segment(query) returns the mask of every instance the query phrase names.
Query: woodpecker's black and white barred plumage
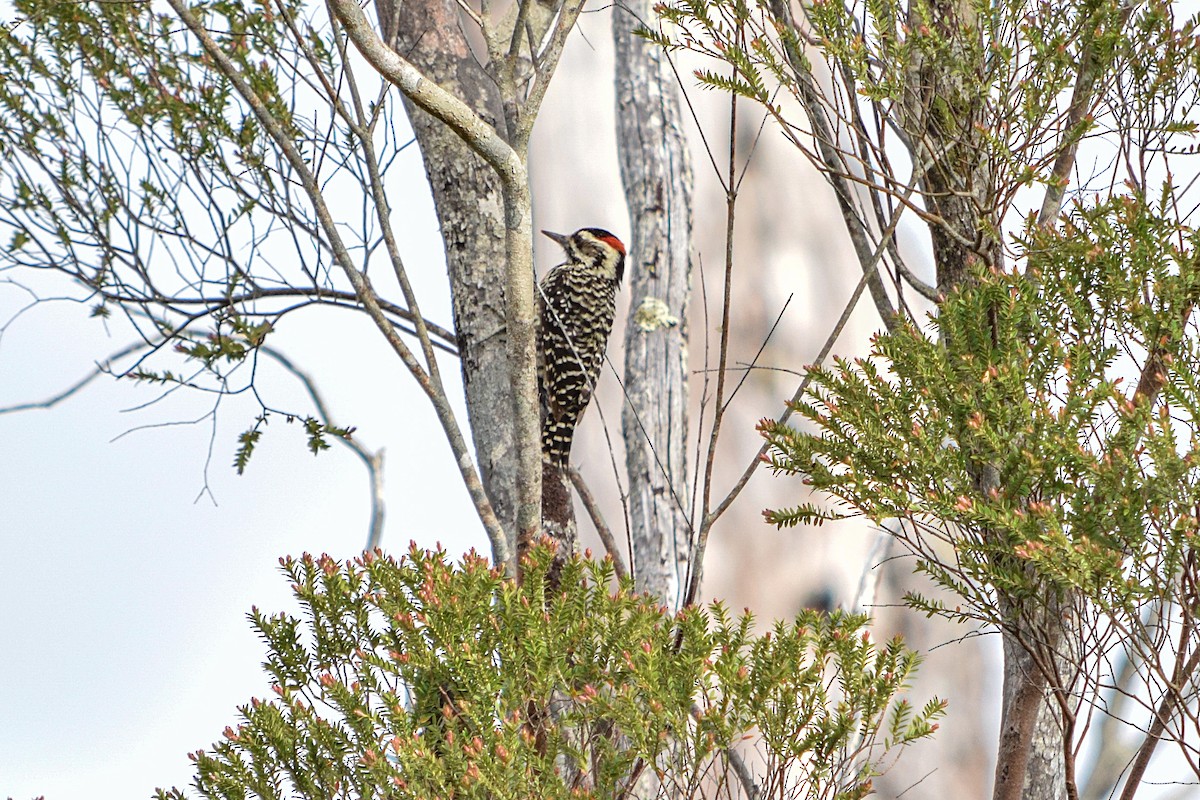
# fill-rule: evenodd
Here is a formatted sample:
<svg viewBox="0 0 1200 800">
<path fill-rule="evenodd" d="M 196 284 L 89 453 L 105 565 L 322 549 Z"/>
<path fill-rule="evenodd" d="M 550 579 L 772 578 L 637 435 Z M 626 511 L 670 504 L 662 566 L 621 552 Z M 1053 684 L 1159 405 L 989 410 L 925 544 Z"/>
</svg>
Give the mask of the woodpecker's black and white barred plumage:
<svg viewBox="0 0 1200 800">
<path fill-rule="evenodd" d="M 540 284 L 539 377 L 542 412 L 542 458 L 558 467 L 568 464 L 574 430 L 589 401 L 600 372 L 615 313 L 615 298 L 624 270 L 625 246 L 613 234 L 599 228 L 584 228 L 569 236 L 542 231 L 547 236 L 560 244 L 565 251 L 566 261 L 549 272 Z"/>
</svg>

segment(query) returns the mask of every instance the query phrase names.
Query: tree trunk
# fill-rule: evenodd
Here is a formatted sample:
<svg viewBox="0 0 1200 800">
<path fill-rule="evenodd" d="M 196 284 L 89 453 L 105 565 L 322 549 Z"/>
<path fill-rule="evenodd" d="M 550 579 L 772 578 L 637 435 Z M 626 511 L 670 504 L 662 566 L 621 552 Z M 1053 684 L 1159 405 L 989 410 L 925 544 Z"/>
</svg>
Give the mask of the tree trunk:
<svg viewBox="0 0 1200 800">
<path fill-rule="evenodd" d="M 939 292 L 945 295 L 971 280 L 973 265 L 1003 269 L 1003 253 L 997 234 L 993 176 L 983 131 L 999 129 L 998 120 L 984 118 L 986 105 L 980 96 L 980 86 L 965 78 L 979 43 L 964 43 L 963 36 L 981 36 L 975 6 L 966 0 L 935 0 L 931 15 L 939 36 L 952 45 L 946 51 L 929 55 L 930 62 L 915 58 L 909 70 L 907 101 L 900 110 L 901 121 L 914 145 L 913 161 L 923 167 L 922 190 L 925 203 L 939 220 L 930 225 Z M 1005 610 L 1003 714 L 993 800 L 1058 800 L 1065 795 L 1065 760 L 1057 707 L 1048 702 L 1045 679 L 1016 638 L 1024 617 L 1039 616 L 1048 627 L 1061 623 L 1039 609 L 1013 606 Z M 975 485 L 982 494 L 1002 488 L 996 466 L 982 463 L 974 472 Z M 985 67 L 978 63 L 974 68 L 982 77 Z M 914 27 L 923 23 L 912 11 Z M 936 63 L 949 58 L 954 64 Z M 1049 638 L 1060 642 L 1061 634 Z"/>
<path fill-rule="evenodd" d="M 993 798 L 1016 798 L 1044 800 L 1064 800 L 1067 795 L 1066 763 L 1063 754 L 1063 735 L 1058 708 L 1050 694 L 1050 686 L 1028 648 L 1037 648 L 1044 663 L 1053 663 L 1059 659 L 1056 646 L 1062 639 L 1062 615 L 1047 609 L 1018 611 L 1018 607 L 1004 603 L 1005 615 L 1017 625 L 1026 614 L 1036 614 L 1040 621 L 1038 632 L 1026 623 L 1017 631 L 1003 631 L 1004 680 L 1000 733 Z M 1046 641 L 1046 634 L 1052 635 L 1052 641 Z"/>
<path fill-rule="evenodd" d="M 471 430 L 482 480 L 496 513 L 509 537 L 509 552 L 514 552 L 517 500 L 513 415 L 506 412 L 512 404 L 505 317 L 505 221 L 501 182 L 492 168 L 470 150 L 452 129 L 405 101 L 408 115 L 419 144 L 432 191 L 445 248 L 456 333 Z M 463 99 L 483 119 L 503 131 L 504 120 L 500 92 L 472 53 L 458 19 L 458 9 L 453 0 L 375 0 L 385 39 L 436 83 Z"/>
<path fill-rule="evenodd" d="M 675 78 L 663 50 L 633 35 L 641 20 L 653 19 L 650 0 L 633 0 L 613 10 L 613 32 L 615 45 L 618 158 L 632 227 L 627 270 L 630 277 L 630 309 L 625 330 L 625 387 L 627 398 L 622 417 L 629 487 L 633 553 L 632 569 L 638 589 L 652 592 L 669 605 L 678 605 L 690 542 L 687 506 L 688 366 L 686 321 L 691 288 L 692 170 L 682 126 L 682 116 Z"/>
<path fill-rule="evenodd" d="M 542 534 L 553 542 L 557 549 L 546 581 L 551 589 L 557 589 L 565 561 L 578 552 L 577 524 L 575 518 L 571 483 L 566 469 L 542 460 Z"/>
</svg>

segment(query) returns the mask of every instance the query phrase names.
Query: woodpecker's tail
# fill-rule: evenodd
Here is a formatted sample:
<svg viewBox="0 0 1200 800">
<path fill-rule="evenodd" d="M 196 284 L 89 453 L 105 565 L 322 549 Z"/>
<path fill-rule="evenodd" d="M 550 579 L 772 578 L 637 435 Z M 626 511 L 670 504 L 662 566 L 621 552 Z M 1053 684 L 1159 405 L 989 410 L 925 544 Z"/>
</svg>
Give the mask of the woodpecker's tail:
<svg viewBox="0 0 1200 800">
<path fill-rule="evenodd" d="M 577 420 L 562 420 L 548 417 L 543 423 L 542 434 L 542 446 L 543 460 L 559 467 L 564 467 L 568 465 L 575 427 Z"/>
</svg>

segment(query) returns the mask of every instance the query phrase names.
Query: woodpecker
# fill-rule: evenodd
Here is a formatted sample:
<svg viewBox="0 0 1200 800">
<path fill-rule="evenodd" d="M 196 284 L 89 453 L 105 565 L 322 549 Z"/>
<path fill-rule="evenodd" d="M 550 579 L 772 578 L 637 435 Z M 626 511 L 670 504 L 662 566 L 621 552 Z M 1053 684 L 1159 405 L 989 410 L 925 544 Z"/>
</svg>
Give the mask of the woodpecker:
<svg viewBox="0 0 1200 800">
<path fill-rule="evenodd" d="M 614 317 L 616 292 L 623 277 L 625 254 L 624 244 L 608 231 L 597 228 L 584 228 L 568 236 L 547 231 L 541 232 L 564 248 L 566 261 L 549 272 L 540 284 L 539 379 L 542 414 L 542 459 L 560 468 L 568 464 L 574 430 L 588 403 L 599 375 Z"/>
</svg>

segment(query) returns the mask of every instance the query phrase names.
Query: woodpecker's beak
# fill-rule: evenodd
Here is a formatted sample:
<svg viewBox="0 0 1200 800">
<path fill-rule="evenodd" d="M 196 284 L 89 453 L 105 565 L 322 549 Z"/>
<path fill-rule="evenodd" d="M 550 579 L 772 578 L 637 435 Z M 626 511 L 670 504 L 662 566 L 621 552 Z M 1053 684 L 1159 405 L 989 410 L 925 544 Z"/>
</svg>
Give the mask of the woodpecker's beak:
<svg viewBox="0 0 1200 800">
<path fill-rule="evenodd" d="M 546 236 L 565 248 L 570 237 L 567 235 L 560 234 L 544 230 L 540 231 Z"/>
</svg>

